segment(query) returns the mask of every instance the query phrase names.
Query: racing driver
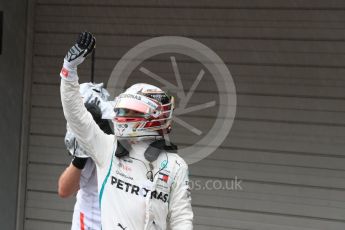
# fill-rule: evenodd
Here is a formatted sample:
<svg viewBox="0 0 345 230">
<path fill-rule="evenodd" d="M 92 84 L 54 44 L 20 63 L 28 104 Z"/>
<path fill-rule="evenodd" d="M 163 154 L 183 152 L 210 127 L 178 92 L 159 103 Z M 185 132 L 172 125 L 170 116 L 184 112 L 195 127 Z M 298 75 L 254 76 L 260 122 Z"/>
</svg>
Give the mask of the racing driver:
<svg viewBox="0 0 345 230">
<path fill-rule="evenodd" d="M 60 74 L 61 78 L 61 99 L 65 117 L 71 130 L 80 144 L 95 162 L 97 170 L 98 188 L 101 213 L 102 230 L 151 230 L 156 229 L 189 230 L 193 228 L 193 216 L 189 186 L 188 167 L 184 160 L 176 154 L 177 147 L 163 138 L 165 134 L 170 132 L 171 128 L 172 113 L 174 108 L 174 98 L 157 87 L 143 83 L 135 84 L 116 97 L 113 103 L 114 109 L 114 115 L 112 119 L 114 126 L 114 135 L 105 134 L 94 121 L 91 114 L 87 112 L 80 94 L 77 71 L 77 66 L 83 62 L 87 55 L 93 51 L 96 41 L 92 34 L 85 32 L 80 34 L 76 44 L 70 49 L 64 59 L 63 67 Z"/>
</svg>

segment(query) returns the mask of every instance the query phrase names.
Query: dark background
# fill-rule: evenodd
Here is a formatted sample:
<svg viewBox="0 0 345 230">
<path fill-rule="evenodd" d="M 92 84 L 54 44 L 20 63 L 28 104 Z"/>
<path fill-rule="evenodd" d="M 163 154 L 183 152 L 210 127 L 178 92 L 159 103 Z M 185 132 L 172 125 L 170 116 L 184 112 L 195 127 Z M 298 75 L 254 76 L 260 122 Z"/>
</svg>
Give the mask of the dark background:
<svg viewBox="0 0 345 230">
<path fill-rule="evenodd" d="M 3 13 L 4 12 L 0 11 L 0 55 L 2 51 L 2 37 L 3 23 Z"/>
<path fill-rule="evenodd" d="M 2 30 L 2 48 L 0 58 L 0 104 L 2 105 L 0 111 L 0 154 L 1 158 L 0 163 L 0 205 L 1 209 L 0 222 L 1 229 L 15 230 L 18 191 L 19 173 L 19 165 L 21 142 L 21 133 L 23 98 L 24 72 L 26 32 L 26 1 L 20 0 L 13 1 L 0 1 L 0 9 L 3 13 Z"/>
</svg>

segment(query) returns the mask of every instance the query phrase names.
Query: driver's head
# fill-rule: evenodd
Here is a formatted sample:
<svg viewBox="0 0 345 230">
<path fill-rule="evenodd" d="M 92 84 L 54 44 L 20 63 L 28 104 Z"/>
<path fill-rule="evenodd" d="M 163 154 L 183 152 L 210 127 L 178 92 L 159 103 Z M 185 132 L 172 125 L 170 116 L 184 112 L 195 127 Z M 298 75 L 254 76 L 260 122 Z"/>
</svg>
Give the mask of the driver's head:
<svg viewBox="0 0 345 230">
<path fill-rule="evenodd" d="M 118 96 L 115 100 L 115 104 L 114 109 L 115 113 L 114 126 L 114 132 L 117 137 L 122 138 L 133 138 L 137 139 L 144 138 L 156 138 L 164 135 L 164 133 L 169 133 L 171 129 L 172 114 L 174 107 L 174 98 L 166 94 L 164 91 L 157 87 L 149 84 L 139 83 L 130 87 L 123 93 Z"/>
</svg>

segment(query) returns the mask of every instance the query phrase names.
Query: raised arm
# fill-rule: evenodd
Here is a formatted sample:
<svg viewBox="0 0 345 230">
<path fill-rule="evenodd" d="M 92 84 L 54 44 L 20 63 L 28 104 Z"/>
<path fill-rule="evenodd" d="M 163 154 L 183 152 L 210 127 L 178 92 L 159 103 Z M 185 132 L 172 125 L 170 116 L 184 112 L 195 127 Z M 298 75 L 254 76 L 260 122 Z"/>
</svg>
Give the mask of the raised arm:
<svg viewBox="0 0 345 230">
<path fill-rule="evenodd" d="M 63 67 L 60 74 L 61 78 L 61 85 L 60 89 L 62 105 L 65 117 L 71 130 L 74 134 L 79 142 L 90 156 L 92 157 L 96 164 L 101 164 L 104 162 L 105 154 L 104 149 L 109 148 L 109 143 L 113 137 L 105 134 L 102 131 L 93 119 L 92 115 L 86 109 L 79 91 L 79 87 L 77 71 L 77 66 L 82 63 L 88 54 L 94 49 L 95 43 L 95 38 L 89 32 L 84 32 L 79 37 L 77 42 L 68 52 L 64 59 Z"/>
</svg>

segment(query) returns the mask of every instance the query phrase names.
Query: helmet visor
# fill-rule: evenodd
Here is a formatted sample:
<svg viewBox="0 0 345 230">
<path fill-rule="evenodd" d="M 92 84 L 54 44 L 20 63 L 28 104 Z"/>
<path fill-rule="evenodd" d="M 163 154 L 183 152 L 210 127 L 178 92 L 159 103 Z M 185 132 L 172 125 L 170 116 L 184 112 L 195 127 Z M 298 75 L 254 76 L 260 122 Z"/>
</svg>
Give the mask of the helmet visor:
<svg viewBox="0 0 345 230">
<path fill-rule="evenodd" d="M 144 118 L 148 115 L 146 115 L 144 113 L 130 109 L 122 108 L 115 108 L 114 110 L 116 118 L 117 117 L 132 117 L 139 118 L 137 117 Z"/>
<path fill-rule="evenodd" d="M 158 106 L 158 104 L 157 104 L 148 98 L 147 98 L 143 96 L 130 95 L 126 94 L 121 94 L 115 101 L 115 109 L 120 108 L 132 110 L 145 114 L 149 114 L 153 112 Z"/>
</svg>

